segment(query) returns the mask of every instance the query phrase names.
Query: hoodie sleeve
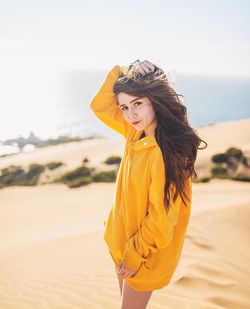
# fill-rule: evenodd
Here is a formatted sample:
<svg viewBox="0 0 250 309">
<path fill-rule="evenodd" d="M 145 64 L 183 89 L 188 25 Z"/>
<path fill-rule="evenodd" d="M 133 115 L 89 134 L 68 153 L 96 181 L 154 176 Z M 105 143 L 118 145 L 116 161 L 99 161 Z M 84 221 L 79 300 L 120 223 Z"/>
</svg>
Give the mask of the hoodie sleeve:
<svg viewBox="0 0 250 309">
<path fill-rule="evenodd" d="M 173 190 L 171 190 L 169 211 L 167 213 L 164 203 L 164 196 L 165 176 L 164 163 L 162 153 L 159 152 L 153 162 L 151 169 L 151 181 L 149 193 L 149 206 L 148 213 L 143 222 L 139 230 L 126 242 L 123 257 L 121 261 L 125 266 L 126 268 L 137 271 L 142 263 L 148 259 L 150 253 L 155 253 L 158 249 L 162 249 L 170 245 L 174 235 L 175 227 L 178 221 L 180 207 L 182 203 L 179 195 L 173 203 Z"/>
<path fill-rule="evenodd" d="M 125 121 L 121 110 L 118 106 L 117 100 L 113 91 L 113 86 L 115 82 L 118 78 L 121 72 L 121 68 L 119 65 L 115 65 L 108 74 L 101 87 L 95 96 L 91 99 L 90 106 L 95 115 L 105 124 L 120 134 L 127 138 L 128 134 L 128 130 L 133 127 L 129 123 Z"/>
</svg>

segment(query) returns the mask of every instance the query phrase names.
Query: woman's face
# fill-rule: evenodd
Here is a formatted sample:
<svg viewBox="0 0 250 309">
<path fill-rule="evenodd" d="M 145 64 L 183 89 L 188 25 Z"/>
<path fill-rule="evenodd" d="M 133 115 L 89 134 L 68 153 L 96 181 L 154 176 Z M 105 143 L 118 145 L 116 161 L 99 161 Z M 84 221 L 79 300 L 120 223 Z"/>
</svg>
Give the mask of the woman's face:
<svg viewBox="0 0 250 309">
<path fill-rule="evenodd" d="M 122 111 L 124 119 L 138 130 L 144 130 L 146 136 L 154 133 L 154 130 L 157 124 L 157 121 L 153 106 L 149 98 L 146 97 L 140 98 L 121 92 L 117 96 L 119 107 Z M 140 123 L 134 123 L 138 121 Z"/>
</svg>

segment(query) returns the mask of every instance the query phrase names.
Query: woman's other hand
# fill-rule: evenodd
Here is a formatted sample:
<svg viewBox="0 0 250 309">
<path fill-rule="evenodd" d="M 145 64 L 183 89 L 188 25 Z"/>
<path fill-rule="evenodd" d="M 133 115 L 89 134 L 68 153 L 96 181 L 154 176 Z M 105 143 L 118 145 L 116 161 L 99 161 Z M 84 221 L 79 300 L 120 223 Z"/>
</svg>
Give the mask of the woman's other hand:
<svg viewBox="0 0 250 309">
<path fill-rule="evenodd" d="M 118 268 L 117 271 L 118 275 L 122 277 L 123 279 L 127 276 L 128 277 L 132 277 L 138 272 L 133 270 L 128 269 L 123 265 L 125 264 L 120 263 Z"/>
</svg>

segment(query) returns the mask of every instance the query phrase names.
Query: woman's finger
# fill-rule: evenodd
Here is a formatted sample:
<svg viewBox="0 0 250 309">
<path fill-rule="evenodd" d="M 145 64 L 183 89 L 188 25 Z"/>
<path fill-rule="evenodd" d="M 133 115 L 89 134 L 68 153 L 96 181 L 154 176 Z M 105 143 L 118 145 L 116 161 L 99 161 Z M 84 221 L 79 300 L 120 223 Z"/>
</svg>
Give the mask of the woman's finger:
<svg viewBox="0 0 250 309">
<path fill-rule="evenodd" d="M 147 65 L 143 65 L 138 68 L 139 73 L 143 74 L 141 75 L 147 74 L 151 72 L 151 69 L 146 66 Z"/>
<path fill-rule="evenodd" d="M 123 279 L 127 276 L 128 276 L 129 272 L 124 266 L 120 273 L 120 275 L 121 275 Z"/>
<path fill-rule="evenodd" d="M 120 271 L 121 276 L 125 276 L 124 275 L 126 271 L 125 267 L 123 265 Z"/>
<path fill-rule="evenodd" d="M 138 67 L 138 72 L 143 75 L 148 73 L 150 72 L 144 69 L 145 68 L 140 67 L 139 69 Z"/>
<path fill-rule="evenodd" d="M 140 74 L 145 75 L 143 74 L 147 74 L 153 71 L 154 71 L 155 67 L 150 65 L 151 64 L 148 64 L 145 62 L 142 63 L 141 62 L 139 66 L 138 64 L 137 70 Z"/>
<path fill-rule="evenodd" d="M 150 71 L 154 71 L 155 70 L 155 66 L 150 64 L 145 64 Z"/>
<path fill-rule="evenodd" d="M 123 279 L 126 277 L 126 273 L 125 271 L 122 275 Z"/>
<path fill-rule="evenodd" d="M 120 262 L 118 265 L 117 271 L 120 269 L 122 264 Z"/>
<path fill-rule="evenodd" d="M 151 68 L 154 68 L 155 67 L 154 64 L 149 61 L 145 60 L 142 62 L 142 63 Z"/>
<path fill-rule="evenodd" d="M 123 269 L 123 265 L 121 264 L 118 269 L 118 271 L 117 269 L 118 274 L 122 274 L 121 273 Z"/>
<path fill-rule="evenodd" d="M 144 71 L 146 71 L 146 73 L 149 73 L 151 70 L 150 66 L 149 68 L 145 63 L 143 66 Z"/>
</svg>

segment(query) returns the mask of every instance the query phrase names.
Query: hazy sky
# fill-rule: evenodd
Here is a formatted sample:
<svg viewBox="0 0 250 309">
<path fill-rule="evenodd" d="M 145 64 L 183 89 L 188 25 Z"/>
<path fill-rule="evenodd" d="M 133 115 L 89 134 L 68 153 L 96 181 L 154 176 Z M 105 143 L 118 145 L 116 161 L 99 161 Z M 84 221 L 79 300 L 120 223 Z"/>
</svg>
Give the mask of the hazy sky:
<svg viewBox="0 0 250 309">
<path fill-rule="evenodd" d="M 159 1 L 118 1 L 102 0 L 80 1 L 46 0 L 40 1 L 30 0 L 0 1 L 0 35 L 1 71 L 10 69 L 37 66 L 47 68 L 51 66 L 55 69 L 63 69 L 67 67 L 102 67 L 107 68 L 116 63 L 125 63 L 138 59 L 147 59 L 161 63 L 177 70 L 226 74 L 250 75 L 250 63 L 249 59 L 250 49 L 250 21 L 249 17 L 250 1 L 211 0 Z"/>
<path fill-rule="evenodd" d="M 66 1 L 60 0 L 10 0 L 6 1 L 0 0 L 0 104 L 5 103 L 5 114 L 0 116 L 1 128 L 8 124 L 9 116 L 13 111 L 13 107 L 17 113 L 13 121 L 17 122 L 25 107 L 32 112 L 38 112 L 41 104 L 49 104 L 49 101 L 60 100 L 58 89 L 60 82 L 59 77 L 61 73 L 67 69 L 80 69 L 93 68 L 108 69 L 115 64 L 127 64 L 139 58 L 141 60 L 147 59 L 169 69 L 179 72 L 193 72 L 197 73 L 242 76 L 250 76 L 250 34 L 249 20 L 250 1 L 236 0 L 208 0 L 164 1 L 100 0 L 82 1 L 70 0 Z M 35 97 L 37 104 L 33 104 Z"/>
</svg>

